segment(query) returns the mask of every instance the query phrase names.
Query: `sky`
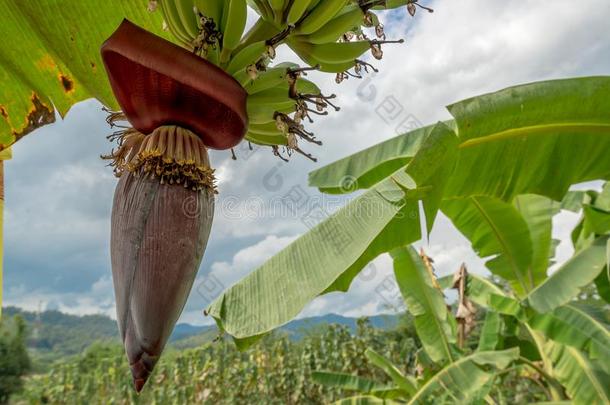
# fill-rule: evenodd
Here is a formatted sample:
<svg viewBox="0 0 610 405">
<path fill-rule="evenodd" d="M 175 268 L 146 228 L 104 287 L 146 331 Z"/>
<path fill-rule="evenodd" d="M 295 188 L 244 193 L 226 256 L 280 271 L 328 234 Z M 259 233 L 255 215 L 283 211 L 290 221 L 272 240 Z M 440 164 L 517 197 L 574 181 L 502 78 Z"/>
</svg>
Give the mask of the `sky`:
<svg viewBox="0 0 610 405">
<path fill-rule="evenodd" d="M 324 146 L 303 145 L 318 158 L 317 164 L 295 155 L 289 163 L 280 162 L 267 148 L 237 148 L 238 161 L 231 160 L 229 152 L 210 152 L 219 182 L 219 193 L 211 237 L 196 282 L 180 322 L 196 324 L 212 323 L 201 311 L 224 289 L 240 279 L 307 230 L 306 212 L 291 213 L 278 209 L 282 197 L 292 192 L 304 192 L 313 199 L 326 197 L 306 185 L 308 172 L 397 135 L 405 128 L 451 118 L 444 106 L 462 99 L 527 82 L 610 73 L 610 37 L 607 33 L 610 10 L 609 0 L 554 1 L 528 0 L 464 0 L 460 1 L 421 1 L 435 10 L 433 15 L 420 10 L 414 19 L 403 10 L 382 13 L 388 38 L 405 38 L 405 44 L 385 46 L 383 61 L 370 61 L 381 71 L 362 80 L 351 79 L 337 86 L 332 75 L 314 73 L 309 76 L 328 94 L 335 93 L 342 110 L 319 119 L 311 127 Z M 93 99 L 75 105 L 63 120 L 40 129 L 19 142 L 13 149 L 13 160 L 6 163 L 4 305 L 14 305 L 31 310 L 51 308 L 74 314 L 104 314 L 115 317 L 109 254 L 110 214 L 116 177 L 99 157 L 113 147 L 105 138 L 110 132 L 99 103 Z M 347 316 L 371 315 L 390 310 L 395 304 L 378 292 L 391 278 L 391 260 L 384 254 L 366 268 L 347 294 L 334 293 L 316 299 L 303 310 L 300 317 L 337 313 Z M 434 259 L 438 275 L 451 274 L 464 261 L 473 272 L 484 273 L 484 261 L 476 257 L 466 241 L 446 218 L 440 217 L 428 241 L 419 243 Z M 578 216 L 564 211 L 554 220 L 554 235 L 562 240 L 557 252 L 560 263 L 572 253 L 567 237 Z M 325 198 L 322 204 L 330 213 L 350 198 Z M 281 47 L 275 61 L 296 60 L 294 54 Z M 599 182 L 576 187 L 599 187 Z"/>
</svg>

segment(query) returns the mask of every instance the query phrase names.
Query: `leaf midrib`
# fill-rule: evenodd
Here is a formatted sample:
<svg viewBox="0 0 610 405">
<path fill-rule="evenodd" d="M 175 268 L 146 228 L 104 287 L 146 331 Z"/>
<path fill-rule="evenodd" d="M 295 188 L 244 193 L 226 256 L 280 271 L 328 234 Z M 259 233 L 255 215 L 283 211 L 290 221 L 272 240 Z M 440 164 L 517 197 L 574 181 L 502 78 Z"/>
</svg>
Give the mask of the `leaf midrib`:
<svg viewBox="0 0 610 405">
<path fill-rule="evenodd" d="M 496 238 L 499 242 L 506 256 L 507 256 L 519 283 L 527 294 L 529 290 L 520 273 L 517 264 L 514 259 L 508 248 L 508 245 L 498 228 L 480 204 L 478 200 L 475 197 L 471 198 L 476 208 L 477 208 L 485 220 L 489 225 L 492 231 L 496 236 Z"/>
<path fill-rule="evenodd" d="M 498 132 L 467 140 L 459 145 L 459 148 L 462 149 L 502 140 L 531 135 L 541 135 L 554 134 L 564 132 L 583 131 L 601 133 L 606 133 L 610 135 L 610 124 L 598 123 L 587 123 L 572 122 L 568 123 L 560 123 L 539 125 L 527 126 L 507 130 Z"/>
<path fill-rule="evenodd" d="M 455 361 L 452 354 L 448 339 L 440 321 L 436 315 L 431 310 L 433 319 L 442 341 L 445 352 L 450 363 L 454 363 Z M 430 297 L 430 289 L 436 290 L 433 285 L 429 285 L 426 281 L 424 277 L 416 267 L 416 273 L 422 284 L 424 285 L 423 294 L 427 303 L 428 308 L 434 308 L 433 302 L 433 298 Z M 419 266 L 416 262 L 415 265 L 417 267 Z M 428 274 L 427 270 L 424 274 Z"/>
<path fill-rule="evenodd" d="M 590 320 L 592 325 L 596 331 L 600 331 L 610 337 L 610 331 L 604 328 L 596 318 L 580 308 L 574 305 L 568 304 L 564 306 L 572 311 L 581 315 L 581 316 Z M 589 338 L 593 342 L 603 347 L 605 342 L 600 342 L 597 337 L 592 333 L 585 333 Z"/>
<path fill-rule="evenodd" d="M 596 376 L 591 373 L 589 365 L 586 361 L 583 361 L 581 352 L 566 345 L 565 348 L 570 354 L 575 361 L 580 365 L 583 372 L 590 382 L 592 386 L 598 394 L 598 396 L 606 401 L 610 402 L 610 398 L 608 398 L 603 388 L 600 384 Z"/>
</svg>

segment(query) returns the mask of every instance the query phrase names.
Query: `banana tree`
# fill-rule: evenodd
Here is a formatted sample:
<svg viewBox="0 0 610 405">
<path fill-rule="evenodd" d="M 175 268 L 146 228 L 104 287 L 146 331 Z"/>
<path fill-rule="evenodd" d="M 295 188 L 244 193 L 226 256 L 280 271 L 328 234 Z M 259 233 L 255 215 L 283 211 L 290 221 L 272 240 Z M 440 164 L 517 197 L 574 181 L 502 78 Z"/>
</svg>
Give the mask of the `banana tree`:
<svg viewBox="0 0 610 405">
<path fill-rule="evenodd" d="M 605 378 L 598 368 L 608 356 L 598 338 L 608 333 L 588 315 L 579 315 L 579 320 L 594 326 L 595 336 L 580 335 L 570 340 L 576 328 L 552 327 L 549 320 L 568 315 L 576 317 L 576 310 L 566 306 L 580 289 L 599 277 L 606 262 L 606 235 L 599 235 L 549 278 L 547 272 L 552 256 L 551 219 L 572 183 L 609 178 L 610 168 L 607 152 L 610 148 L 609 77 L 590 77 L 528 84 L 465 100 L 448 107 L 455 120 L 429 126 L 394 138 L 311 173 L 310 184 L 327 193 L 343 193 L 361 189 L 365 191 L 328 219 L 304 235 L 222 294 L 208 310 L 223 330 L 234 337 L 239 346 L 245 347 L 294 317 L 315 297 L 333 291 L 347 291 L 353 279 L 368 262 L 379 255 L 413 243 L 432 230 L 438 212 L 442 210 L 471 241 L 475 250 L 483 257 L 490 258 L 486 263 L 489 270 L 510 284 L 509 294 L 483 279 L 469 276 L 466 289 L 472 302 L 488 307 L 488 297 L 494 304 L 493 311 L 518 319 L 530 333 L 547 368 L 539 371 L 549 374 L 550 365 L 570 396 L 580 398 L 585 383 L 598 384 Z M 397 279 L 415 316 L 420 316 L 424 346 L 429 341 L 428 357 L 442 364 L 453 364 L 461 358 L 452 327 L 442 307 L 442 299 L 420 271 L 403 283 L 397 273 Z M 591 368 L 577 375 L 570 371 L 575 363 L 593 362 Z M 553 398 L 560 398 L 564 394 L 551 383 Z M 426 225 L 420 230 L 420 201 Z M 596 228 L 589 224 L 585 240 Z M 587 380 L 589 370 L 600 379 Z M 486 343 L 481 346 L 495 351 L 496 346 Z M 606 392 L 594 391 L 601 399 Z M 347 178 L 351 187 L 344 187 Z"/>
<path fill-rule="evenodd" d="M 486 278 L 468 274 L 463 266 L 454 276 L 445 277 L 437 283 L 428 258 L 424 255 L 420 258 L 411 247 L 393 250 L 395 276 L 408 308 L 415 320 L 416 329 L 429 362 L 421 365 L 429 371 L 412 381 L 413 390 L 394 397 L 411 403 L 427 403 L 431 395 L 462 403 L 484 398 L 495 401 L 504 384 L 503 379 L 506 373 L 498 367 L 479 376 L 480 370 L 459 373 L 453 370 L 457 365 L 483 353 L 491 359 L 503 359 L 505 351 L 514 350 L 513 369 L 520 370 L 516 378 L 531 378 L 532 373 L 543 387 L 549 401 L 573 400 L 577 403 L 607 403 L 610 399 L 610 326 L 600 307 L 592 307 L 577 300 L 580 289 L 596 281 L 598 295 L 603 296 L 608 280 L 607 246 L 610 235 L 608 203 L 610 188 L 608 183 L 600 194 L 595 191 L 569 193 L 562 205 L 573 210 L 583 206 L 584 215 L 574 231 L 575 255 L 553 272 L 549 271 L 554 253 L 554 245 L 551 235 L 552 219 L 561 205 L 547 198 L 535 195 L 520 195 L 510 203 L 495 199 L 476 200 L 462 199 L 443 204 L 442 210 L 472 243 L 473 247 L 482 258 L 492 257 L 486 267 L 502 282 L 503 288 Z M 487 310 L 478 343 L 470 349 L 457 341 L 455 330 L 465 326 L 460 321 L 475 311 L 472 301 Z M 358 392 L 363 396 L 385 399 L 387 391 L 373 391 L 369 389 L 355 389 L 333 373 L 323 372 L 314 376 L 320 383 Z M 447 309 L 442 290 L 447 288 L 459 288 L 455 319 Z M 498 263 L 518 263 L 524 259 L 523 274 L 509 272 Z M 452 371 L 454 378 L 442 384 L 438 381 Z M 400 389 L 398 385 L 388 388 L 394 392 Z M 494 388 L 489 383 L 495 379 Z"/>
<path fill-rule="evenodd" d="M 433 11 L 414 0 L 312 0 L 308 1 L 234 0 L 110 0 L 96 6 L 76 0 L 43 0 L 35 3 L 13 0 L 0 3 L 0 33 L 5 40 L 0 48 L 0 77 L 6 89 L 0 96 L 0 151 L 39 127 L 55 121 L 55 110 L 63 116 L 75 102 L 94 96 L 106 106 L 110 126 L 119 129 L 108 138 L 118 145 L 107 157 L 120 179 L 115 194 L 112 217 L 111 256 L 119 329 L 129 358 L 136 389 L 140 392 L 151 373 L 184 306 L 204 253 L 211 227 L 216 190 L 214 172 L 209 163 L 208 149 L 230 150 L 243 141 L 269 147 L 273 154 L 284 161 L 296 153 L 316 161 L 298 142 L 322 144 L 305 126 L 314 116 L 340 110 L 333 102 L 335 95 L 323 95 L 318 86 L 304 77 L 308 71 L 317 70 L 335 75 L 337 83 L 378 70 L 361 56 L 369 51 L 374 59 L 383 59 L 382 45 L 404 41 L 387 39 L 376 11 L 404 7 L 411 16 L 419 9 Z M 287 44 L 305 64 L 276 61 L 276 48 Z M 253 26 L 245 32 L 249 7 L 259 16 Z"/>
</svg>

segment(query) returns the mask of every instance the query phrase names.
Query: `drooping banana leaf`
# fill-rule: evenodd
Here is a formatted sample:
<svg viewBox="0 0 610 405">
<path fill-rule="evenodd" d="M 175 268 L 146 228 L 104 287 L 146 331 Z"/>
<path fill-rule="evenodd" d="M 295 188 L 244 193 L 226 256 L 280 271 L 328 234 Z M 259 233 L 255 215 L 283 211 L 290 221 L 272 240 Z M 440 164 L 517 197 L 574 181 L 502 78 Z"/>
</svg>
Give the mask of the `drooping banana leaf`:
<svg viewBox="0 0 610 405">
<path fill-rule="evenodd" d="M 116 109 L 117 105 L 111 92 L 100 55 L 99 49 L 104 40 L 116 29 L 122 20 L 126 18 L 154 33 L 171 40 L 169 35 L 163 32 L 161 12 L 151 13 L 147 11 L 148 0 L 106 0 L 98 2 L 66 0 L 45 0 L 29 1 L 7 0 L 0 2 L 0 74 L 2 89 L 0 93 L 0 150 L 39 127 L 55 121 L 55 109 L 62 116 L 78 101 L 94 97 L 109 107 Z"/>
<path fill-rule="evenodd" d="M 533 257 L 532 241 L 528 226 L 524 219 L 513 205 L 496 198 L 476 196 L 463 199 L 453 199 L 445 201 L 442 206 L 442 211 L 471 243 L 474 249 L 481 258 L 494 257 L 485 264 L 491 272 L 510 282 L 512 287 L 521 295 L 534 288 L 534 276 L 530 273 Z"/>
<path fill-rule="evenodd" d="M 455 155 L 455 142 L 451 148 L 455 134 L 440 122 L 424 142 L 421 153 L 432 158 L 422 159 L 414 158 L 409 164 L 349 203 L 342 209 L 294 242 L 252 273 L 227 290 L 210 308 L 209 312 L 216 320 L 219 326 L 237 339 L 237 343 L 244 347 L 252 343 L 257 337 L 278 327 L 294 318 L 304 306 L 320 294 L 335 291 L 346 291 L 354 278 L 366 264 L 379 255 L 397 247 L 407 245 L 421 238 L 421 231 L 417 201 L 422 192 L 416 180 L 425 184 L 443 164 L 447 155 Z"/>
<path fill-rule="evenodd" d="M 391 254 L 394 261 L 394 273 L 408 310 L 413 315 L 415 328 L 424 348 L 431 359 L 435 362 L 447 361 L 452 362 L 456 360 L 456 352 L 454 347 L 455 339 L 455 326 L 451 322 L 451 318 L 446 305 L 442 291 L 434 285 L 434 280 L 416 251 L 411 247 L 404 247 L 392 251 Z"/>
<path fill-rule="evenodd" d="M 571 299 L 584 287 L 594 281 L 606 266 L 608 237 L 600 237 L 590 246 L 575 255 L 528 295 L 527 301 L 534 309 L 540 313 L 544 313 L 552 310 L 557 307 L 566 303 Z"/>
<path fill-rule="evenodd" d="M 423 385 L 413 397 L 409 400 L 408 404 L 426 404 L 433 400 L 435 395 L 448 394 L 452 399 L 452 403 L 465 403 L 475 395 L 493 378 L 496 372 L 504 369 L 519 358 L 519 351 L 516 347 L 508 350 L 498 351 L 476 352 L 453 363 L 448 365 Z"/>
<path fill-rule="evenodd" d="M 555 378 L 560 381 L 566 389 L 567 393 L 574 403 L 583 404 L 597 404 L 601 405 L 610 403 L 610 375 L 603 371 L 598 362 L 592 361 L 582 352 L 572 347 L 563 345 L 550 341 L 546 343 L 544 350 L 554 363 L 553 371 Z"/>
<path fill-rule="evenodd" d="M 428 182 L 423 190 L 413 179 L 419 176 L 409 172 L 410 163 L 417 160 L 415 155 L 405 167 L 376 185 L 352 204 L 385 189 L 393 194 L 404 193 L 393 201 L 399 201 L 406 196 L 406 201 L 423 200 L 436 186 L 443 190 L 441 198 L 445 200 L 474 196 L 497 197 L 510 201 L 519 194 L 533 193 L 559 200 L 571 184 L 610 176 L 610 162 L 604 151 L 610 147 L 610 117 L 607 113 L 610 101 L 606 95 L 610 89 L 610 77 L 596 77 L 536 83 L 513 88 L 468 100 L 450 107 L 460 130 L 457 163 L 455 151 L 446 154 L 447 160 L 439 158 L 440 153 L 431 154 L 430 162 L 419 162 L 416 167 L 435 169 L 450 163 L 452 170 L 439 186 Z M 382 233 L 397 212 L 389 213 L 373 225 L 356 230 L 349 226 L 359 219 L 341 212 L 297 241 L 225 293 L 211 308 L 213 315 L 225 330 L 240 339 L 266 332 L 288 321 L 309 301 L 322 292 L 345 289 L 364 264 L 398 240 L 389 233 Z M 333 239 L 320 231 L 328 226 L 334 229 L 351 229 L 354 234 L 353 250 L 346 250 L 338 261 L 335 257 L 320 258 L 328 249 L 328 245 Z M 342 179 L 347 175 L 345 163 L 340 170 L 334 170 L 332 165 L 324 169 L 336 179 Z M 504 299 L 507 312 L 516 314 L 523 309 L 518 304 Z M 402 227 L 401 241 L 411 240 L 414 235 L 411 227 Z M 325 188 L 342 188 L 341 181 L 324 183 Z M 358 177 L 376 169 L 359 167 Z M 388 241 L 374 245 L 373 254 L 368 248 L 380 237 Z M 385 203 L 373 198 L 370 202 L 385 207 Z M 327 284 L 330 280 L 341 280 L 337 285 Z M 331 178 L 320 171 L 319 178 Z M 526 265 L 534 260 L 530 252 Z M 426 180 L 434 178 L 430 169 Z M 527 271 L 528 265 L 517 268 Z"/>
<path fill-rule="evenodd" d="M 355 199 L 329 218 L 298 239 L 252 273 L 227 290 L 211 307 L 209 312 L 223 329 L 237 339 L 244 339 L 265 333 L 293 319 L 305 305 L 332 286 L 343 274 L 350 274 L 352 278 L 367 263 L 380 253 L 376 250 L 385 245 L 394 245 L 418 239 L 420 234 L 417 205 L 400 203 L 405 195 L 396 184 L 388 180 Z M 395 224 L 402 224 L 404 232 L 392 232 Z M 345 279 L 348 285 L 351 280 Z M 375 207 L 374 213 L 370 207 Z"/>
<path fill-rule="evenodd" d="M 546 279 L 550 259 L 554 254 L 554 244 L 552 238 L 552 219 L 559 209 L 559 204 L 545 197 L 527 194 L 516 197 L 511 204 L 496 198 L 482 197 L 472 197 L 461 199 L 451 199 L 444 202 L 442 208 L 444 213 L 451 219 L 453 223 L 471 242 L 475 250 L 482 258 L 493 256 L 486 264 L 490 271 L 510 282 L 514 290 L 520 295 L 534 288 Z"/>
<path fill-rule="evenodd" d="M 357 376 L 349 374 L 321 371 L 312 372 L 312 380 L 317 383 L 329 387 L 337 388 L 348 391 L 354 391 L 363 394 L 370 394 L 375 391 L 387 389 L 387 385 L 378 383 L 378 382 Z"/>
<path fill-rule="evenodd" d="M 404 375 L 398 368 L 387 359 L 370 348 L 365 351 L 366 357 L 372 364 L 385 372 L 395 385 L 403 394 L 405 396 L 409 397 L 415 393 L 417 383 L 413 377 Z"/>
<path fill-rule="evenodd" d="M 534 329 L 544 333 L 546 337 L 556 342 L 572 347 L 589 354 L 589 359 L 600 359 L 600 365 L 610 374 L 610 365 L 607 360 L 610 359 L 610 327 L 596 311 L 595 309 L 574 304 L 569 304 L 557 308 L 545 314 L 535 314 L 528 319 L 528 324 Z"/>
</svg>

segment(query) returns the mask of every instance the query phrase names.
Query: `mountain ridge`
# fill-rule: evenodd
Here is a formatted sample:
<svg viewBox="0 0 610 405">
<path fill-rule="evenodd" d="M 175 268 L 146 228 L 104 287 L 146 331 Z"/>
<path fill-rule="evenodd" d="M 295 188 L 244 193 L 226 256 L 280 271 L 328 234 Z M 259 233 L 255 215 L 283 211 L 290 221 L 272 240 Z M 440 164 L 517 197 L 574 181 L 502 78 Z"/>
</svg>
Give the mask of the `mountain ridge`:
<svg viewBox="0 0 610 405">
<path fill-rule="evenodd" d="M 3 312 L 3 317 L 11 317 L 19 314 L 26 322 L 28 329 L 28 335 L 27 346 L 35 355 L 52 361 L 60 358 L 80 354 L 92 344 L 96 342 L 119 343 L 119 338 L 116 321 L 105 315 L 70 315 L 57 310 L 46 310 L 39 313 L 28 311 L 15 307 L 4 307 Z M 299 339 L 316 328 L 326 324 L 337 324 L 342 325 L 354 332 L 357 326 L 357 318 L 346 317 L 336 314 L 325 315 L 294 320 L 279 329 L 285 333 L 291 338 Z M 218 334 L 216 325 L 209 325 L 199 326 L 186 323 L 181 323 L 176 325 L 169 342 L 175 349 L 183 349 L 198 346 L 214 339 Z M 398 322 L 398 315 L 376 315 L 368 318 L 372 326 L 382 329 L 389 329 L 395 327 Z"/>
</svg>

